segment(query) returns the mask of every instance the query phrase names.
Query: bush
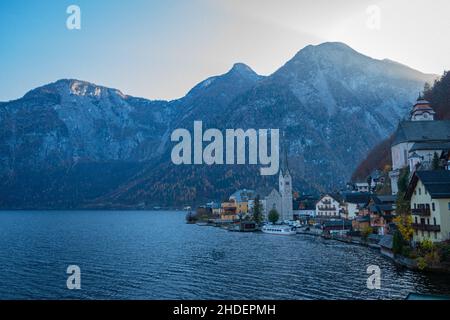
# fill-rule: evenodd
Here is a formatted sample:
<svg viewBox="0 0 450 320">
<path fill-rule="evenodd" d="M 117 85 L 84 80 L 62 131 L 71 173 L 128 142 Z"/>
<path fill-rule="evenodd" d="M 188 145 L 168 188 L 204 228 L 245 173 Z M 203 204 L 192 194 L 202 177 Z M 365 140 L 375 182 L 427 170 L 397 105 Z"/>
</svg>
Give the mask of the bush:
<svg viewBox="0 0 450 320">
<path fill-rule="evenodd" d="M 434 249 L 434 245 L 432 241 L 428 239 L 425 239 L 420 242 L 420 249 L 425 251 L 426 252 L 432 251 Z"/>
<path fill-rule="evenodd" d="M 417 263 L 417 268 L 418 266 L 419 270 L 423 270 L 427 267 L 427 263 L 425 259 L 426 258 L 420 257 L 416 259 Z"/>
<path fill-rule="evenodd" d="M 431 266 L 439 264 L 441 260 L 441 250 L 440 250 L 438 245 L 435 245 L 432 241 L 428 239 L 423 239 L 425 240 L 421 241 L 418 247 L 418 254 L 419 258 L 417 260 L 419 269 L 422 270 L 431 265 Z"/>
<path fill-rule="evenodd" d="M 364 228 L 361 232 L 361 236 L 364 241 L 367 241 L 369 235 L 373 233 L 373 229 L 369 226 L 365 227 Z"/>
</svg>

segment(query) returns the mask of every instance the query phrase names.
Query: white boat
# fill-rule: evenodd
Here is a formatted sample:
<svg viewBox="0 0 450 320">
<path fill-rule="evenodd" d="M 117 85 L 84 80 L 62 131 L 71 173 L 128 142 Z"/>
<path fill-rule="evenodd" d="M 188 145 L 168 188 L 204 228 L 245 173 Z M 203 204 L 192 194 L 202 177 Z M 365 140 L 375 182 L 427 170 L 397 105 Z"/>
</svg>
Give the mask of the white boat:
<svg viewBox="0 0 450 320">
<path fill-rule="evenodd" d="M 295 227 L 293 227 L 286 225 L 265 225 L 264 227 L 263 225 L 262 231 L 263 233 L 279 235 L 294 235 L 297 233 Z"/>
</svg>

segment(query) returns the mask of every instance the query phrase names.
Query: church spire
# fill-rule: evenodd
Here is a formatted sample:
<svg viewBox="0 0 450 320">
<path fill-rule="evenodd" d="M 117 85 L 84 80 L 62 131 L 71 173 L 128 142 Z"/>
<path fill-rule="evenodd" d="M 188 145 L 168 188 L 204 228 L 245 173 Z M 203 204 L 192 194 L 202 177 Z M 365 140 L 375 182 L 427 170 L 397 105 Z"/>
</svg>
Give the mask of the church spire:
<svg viewBox="0 0 450 320">
<path fill-rule="evenodd" d="M 287 140 L 286 138 L 285 133 L 283 130 L 282 136 L 283 144 L 282 149 L 283 147 L 283 156 L 281 170 L 282 174 L 284 175 L 291 174 L 289 173 L 288 154 Z"/>
</svg>

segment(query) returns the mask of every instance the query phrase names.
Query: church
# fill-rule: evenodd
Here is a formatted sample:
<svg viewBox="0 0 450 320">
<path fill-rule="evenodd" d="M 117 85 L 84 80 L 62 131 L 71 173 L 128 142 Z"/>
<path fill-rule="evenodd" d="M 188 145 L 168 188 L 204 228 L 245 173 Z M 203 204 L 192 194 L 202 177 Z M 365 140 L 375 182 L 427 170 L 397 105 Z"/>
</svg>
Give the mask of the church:
<svg viewBox="0 0 450 320">
<path fill-rule="evenodd" d="M 395 195 L 399 192 L 397 184 L 400 174 L 400 170 L 408 166 L 411 173 L 417 170 L 429 169 L 435 153 L 439 156 L 444 152 L 450 151 L 450 121 L 446 120 L 435 120 L 435 112 L 429 102 L 419 97 L 412 109 L 409 120 L 401 121 L 395 134 L 393 142 L 391 146 L 392 164 L 392 170 L 389 174 L 391 180 L 392 194 Z"/>
<path fill-rule="evenodd" d="M 282 222 L 287 220 L 289 221 L 293 220 L 293 200 L 292 177 L 288 165 L 287 153 L 285 149 L 284 155 L 284 159 L 281 166 L 279 174 L 279 181 L 278 192 L 275 188 L 271 192 L 265 199 L 266 206 L 265 210 L 266 218 L 268 214 L 272 209 L 276 209 L 280 216 L 279 221 Z"/>
</svg>

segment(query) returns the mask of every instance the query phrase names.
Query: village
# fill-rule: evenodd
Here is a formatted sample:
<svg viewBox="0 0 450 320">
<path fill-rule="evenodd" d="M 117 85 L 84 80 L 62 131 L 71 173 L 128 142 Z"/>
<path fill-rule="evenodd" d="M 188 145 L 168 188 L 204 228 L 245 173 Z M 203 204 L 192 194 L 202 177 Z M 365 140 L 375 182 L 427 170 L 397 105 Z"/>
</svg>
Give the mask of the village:
<svg viewBox="0 0 450 320">
<path fill-rule="evenodd" d="M 429 102 L 419 97 L 411 111 L 409 119 L 400 122 L 391 147 L 392 162 L 390 166 L 375 171 L 362 181 L 355 181 L 348 183 L 345 189 L 316 196 L 298 193 L 293 190 L 293 183 L 286 152 L 281 163 L 278 182 L 278 190 L 274 188 L 270 193 L 262 197 L 253 190 L 241 189 L 229 196 L 228 200 L 220 203 L 212 201 L 198 208 L 195 213 L 189 212 L 186 218 L 188 223 L 204 226 L 222 227 L 230 231 L 247 232 L 261 231 L 266 233 L 286 235 L 307 234 L 345 242 L 363 245 L 379 250 L 381 254 L 410 269 L 450 272 L 450 121 L 435 119 L 435 113 Z"/>
</svg>

